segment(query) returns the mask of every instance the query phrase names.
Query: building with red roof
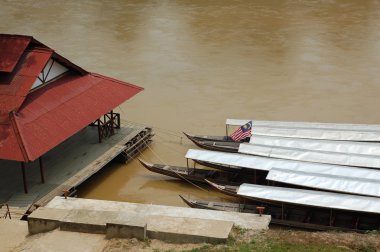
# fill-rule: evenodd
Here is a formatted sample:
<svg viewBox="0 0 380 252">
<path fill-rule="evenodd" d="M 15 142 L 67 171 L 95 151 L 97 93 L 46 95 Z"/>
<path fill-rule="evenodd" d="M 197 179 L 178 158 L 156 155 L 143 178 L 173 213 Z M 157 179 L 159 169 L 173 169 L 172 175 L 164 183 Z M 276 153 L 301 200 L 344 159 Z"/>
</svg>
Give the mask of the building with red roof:
<svg viewBox="0 0 380 252">
<path fill-rule="evenodd" d="M 30 36 L 0 34 L 0 159 L 19 161 L 23 170 L 25 185 L 25 163 L 40 159 L 41 167 L 41 176 L 43 182 L 43 174 L 41 158 L 44 154 L 75 134 L 82 129 L 91 124 L 98 126 L 99 132 L 99 141 L 107 134 L 113 133 L 113 129 L 120 126 L 120 116 L 112 112 L 114 108 L 144 89 L 134 85 L 97 74 L 88 72 L 63 57 L 47 46 Z"/>
</svg>

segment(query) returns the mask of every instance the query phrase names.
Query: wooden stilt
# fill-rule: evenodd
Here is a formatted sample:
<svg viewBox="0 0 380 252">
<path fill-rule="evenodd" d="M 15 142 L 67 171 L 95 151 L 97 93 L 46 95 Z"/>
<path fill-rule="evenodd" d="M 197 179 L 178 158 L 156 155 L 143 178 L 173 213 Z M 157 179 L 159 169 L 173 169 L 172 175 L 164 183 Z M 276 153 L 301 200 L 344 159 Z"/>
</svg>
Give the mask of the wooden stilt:
<svg viewBox="0 0 380 252">
<path fill-rule="evenodd" d="M 101 144 L 102 138 L 101 123 L 100 119 L 99 118 L 97 121 L 98 133 L 99 144 L 100 142 Z"/>
<path fill-rule="evenodd" d="M 111 135 L 114 135 L 114 127 L 115 129 L 114 124 L 114 114 L 112 109 L 110 113 L 111 117 Z"/>
<path fill-rule="evenodd" d="M 39 157 L 40 173 L 41 179 L 41 183 L 43 184 L 45 183 L 44 170 L 42 159 L 42 157 Z"/>
<path fill-rule="evenodd" d="M 28 192 L 27 183 L 26 179 L 25 164 L 24 162 L 21 162 L 21 167 L 23 179 L 24 191 L 27 195 Z"/>
</svg>

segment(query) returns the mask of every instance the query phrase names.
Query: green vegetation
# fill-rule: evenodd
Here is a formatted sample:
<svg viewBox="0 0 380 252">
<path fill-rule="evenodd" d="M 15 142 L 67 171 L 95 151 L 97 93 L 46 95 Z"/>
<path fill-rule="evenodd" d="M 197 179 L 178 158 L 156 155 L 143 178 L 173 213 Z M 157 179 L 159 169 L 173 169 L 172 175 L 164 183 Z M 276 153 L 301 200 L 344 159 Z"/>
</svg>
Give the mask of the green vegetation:
<svg viewBox="0 0 380 252">
<path fill-rule="evenodd" d="M 254 232 L 238 228 L 234 228 L 226 244 L 212 245 L 207 245 L 189 250 L 183 250 L 187 252 L 205 252 L 209 251 L 220 252 L 233 252 L 291 252 L 295 251 L 320 252 L 346 252 L 350 251 L 367 252 L 374 252 L 379 251 L 378 244 L 379 234 L 364 234 L 333 232 L 310 232 L 286 230 L 270 230 L 263 232 Z"/>
</svg>

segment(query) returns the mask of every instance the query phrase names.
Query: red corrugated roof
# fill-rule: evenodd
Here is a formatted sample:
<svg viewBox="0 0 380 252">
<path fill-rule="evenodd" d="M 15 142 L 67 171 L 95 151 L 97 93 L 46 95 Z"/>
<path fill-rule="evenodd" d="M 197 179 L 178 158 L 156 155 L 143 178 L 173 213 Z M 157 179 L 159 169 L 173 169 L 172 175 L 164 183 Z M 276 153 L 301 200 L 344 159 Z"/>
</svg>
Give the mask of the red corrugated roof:
<svg viewBox="0 0 380 252">
<path fill-rule="evenodd" d="M 8 121 L 8 116 L 11 111 L 17 111 L 23 102 L 25 98 L 29 92 L 33 84 L 53 53 L 52 49 L 39 49 L 35 49 L 27 50 L 20 59 L 19 62 L 12 73 L 4 73 L 0 74 L 0 124 L 5 121 Z"/>
<path fill-rule="evenodd" d="M 54 52 L 49 48 L 27 48 L 19 60 L 11 74 L 0 73 L 0 159 L 6 159 L 20 161 L 33 161 L 86 126 L 139 92 L 143 90 L 143 88 L 103 76 L 89 73 Z M 32 85 L 48 61 L 51 56 L 72 70 L 64 76 L 53 82 L 29 94 Z M 37 41 L 36 45 L 43 45 Z"/>
<path fill-rule="evenodd" d="M 24 51 L 32 39 L 32 37 L 24 36 L 15 36 L 10 35 L 6 36 L 0 36 L 0 71 L 5 72 L 12 72 L 14 68 L 18 62 Z"/>
</svg>

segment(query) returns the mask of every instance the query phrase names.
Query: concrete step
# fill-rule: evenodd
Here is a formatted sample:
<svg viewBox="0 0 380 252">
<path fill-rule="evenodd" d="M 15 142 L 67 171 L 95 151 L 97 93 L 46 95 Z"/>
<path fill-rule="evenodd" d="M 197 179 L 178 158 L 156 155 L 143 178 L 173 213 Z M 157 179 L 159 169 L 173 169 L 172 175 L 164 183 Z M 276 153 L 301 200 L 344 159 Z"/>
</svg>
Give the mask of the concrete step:
<svg viewBox="0 0 380 252">
<path fill-rule="evenodd" d="M 236 220 L 243 222 L 243 217 L 238 213 L 231 213 L 209 210 L 203 210 L 175 207 L 149 205 L 132 203 L 79 199 L 63 199 L 58 197 L 55 203 L 49 204 L 45 207 L 40 207 L 31 214 L 28 219 L 28 227 L 31 234 L 42 232 L 50 231 L 58 227 L 62 230 L 68 231 L 105 234 L 109 238 L 115 237 L 126 238 L 131 238 L 135 237 L 141 239 L 149 238 L 162 240 L 177 243 L 197 243 L 201 242 L 214 243 L 225 242 Z M 259 218 L 261 227 L 266 222 L 266 229 L 271 219 L 265 216 L 258 217 L 254 214 L 245 215 L 247 222 L 251 219 Z"/>
</svg>

